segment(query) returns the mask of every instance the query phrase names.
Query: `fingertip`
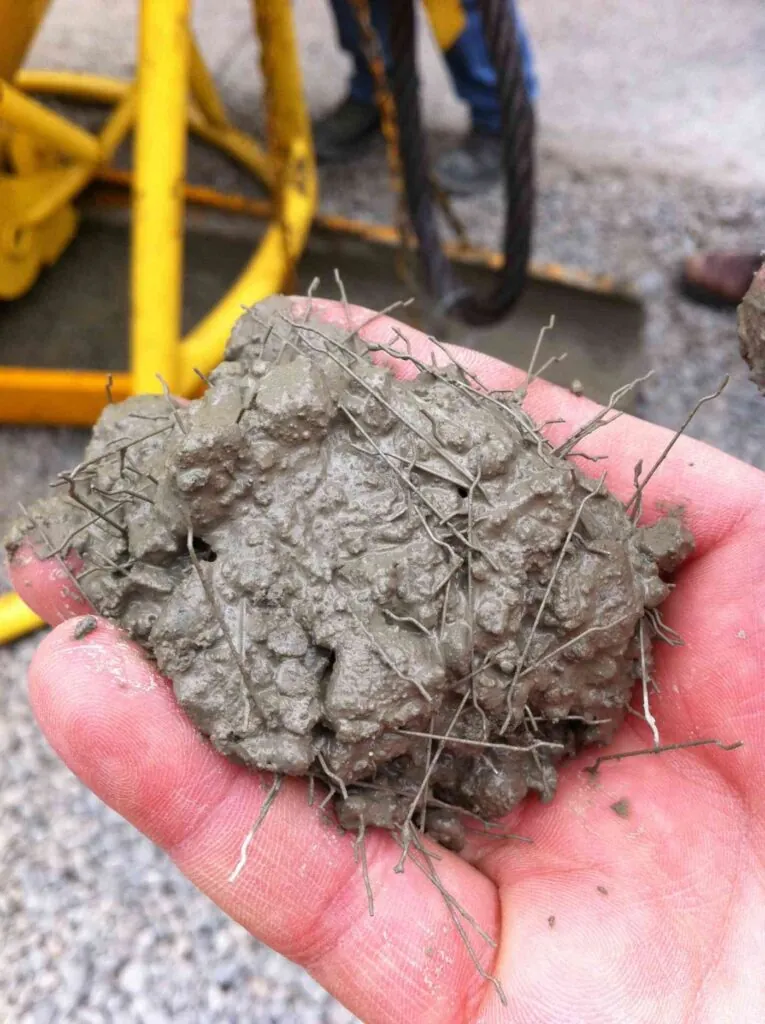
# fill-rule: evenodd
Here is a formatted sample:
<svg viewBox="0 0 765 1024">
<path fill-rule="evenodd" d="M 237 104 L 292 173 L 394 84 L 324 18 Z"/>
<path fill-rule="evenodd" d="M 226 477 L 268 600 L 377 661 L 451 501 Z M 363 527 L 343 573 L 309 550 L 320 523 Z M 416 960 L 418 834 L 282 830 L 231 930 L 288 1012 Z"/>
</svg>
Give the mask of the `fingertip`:
<svg viewBox="0 0 765 1024">
<path fill-rule="evenodd" d="M 118 703 L 114 697 L 137 692 L 150 693 L 160 685 L 162 678 L 137 645 L 130 641 L 116 626 L 89 613 L 60 622 L 43 639 L 34 654 L 29 669 L 29 692 L 33 710 L 49 739 L 55 740 L 58 734 L 63 734 L 74 716 L 97 719 L 105 701 L 113 711 Z"/>
<path fill-rule="evenodd" d="M 40 557 L 31 544 L 26 542 L 13 551 L 8 561 L 8 571 L 13 587 L 31 609 L 50 625 L 57 625 L 76 616 L 92 614 L 93 609 L 78 584 L 76 575 L 82 568 L 82 562 L 77 552 L 70 552 L 63 556 L 44 559 Z"/>
<path fill-rule="evenodd" d="M 54 751 L 95 794 L 165 848 L 183 839 L 228 787 L 240 769 L 216 754 L 177 705 L 170 686 L 138 646 L 113 625 L 92 615 L 59 625 L 45 637 L 34 656 L 29 673 L 30 702 L 38 722 Z"/>
</svg>

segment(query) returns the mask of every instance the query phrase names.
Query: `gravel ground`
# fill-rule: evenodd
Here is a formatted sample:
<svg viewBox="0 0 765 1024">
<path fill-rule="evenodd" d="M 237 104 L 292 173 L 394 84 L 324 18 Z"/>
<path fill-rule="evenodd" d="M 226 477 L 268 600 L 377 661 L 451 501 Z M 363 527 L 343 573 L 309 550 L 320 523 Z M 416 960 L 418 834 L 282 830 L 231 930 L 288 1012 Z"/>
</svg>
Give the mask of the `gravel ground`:
<svg viewBox="0 0 765 1024">
<path fill-rule="evenodd" d="M 715 387 L 725 371 L 734 377 L 723 399 L 705 408 L 690 432 L 764 469 L 765 409 L 739 360 L 733 315 L 696 308 L 677 297 L 673 285 L 679 259 L 704 244 L 761 246 L 765 237 L 765 135 L 761 113 L 763 7 L 752 0 L 741 0 L 732 23 L 719 0 L 704 5 L 704 33 L 697 33 L 682 0 L 650 0 L 634 22 L 628 6 L 591 0 L 577 6 L 558 0 L 545 6 L 525 4 L 540 53 L 543 83 L 554 88 L 544 102 L 536 257 L 612 272 L 636 285 L 646 303 L 645 343 L 657 375 L 639 396 L 642 416 L 669 425 L 678 424 L 697 398 Z M 4 923 L 0 969 L 0 1020 L 11 1022 L 270 1022 L 353 1021 L 308 975 L 254 941 L 186 883 L 164 856 L 88 793 L 53 756 L 32 721 L 23 686 L 36 638 L 0 650 L 0 916 Z M 70 0 L 57 6 L 36 47 L 35 62 L 129 73 L 132 2 L 112 0 L 109 17 L 84 25 L 96 8 L 92 0 Z M 53 473 L 75 461 L 84 441 L 79 432 L 3 429 L 0 447 L 0 530 L 18 501 L 39 497 Z M 254 50 L 246 40 L 247 6 L 240 0 L 221 18 L 212 2 L 202 3 L 198 21 L 214 66 L 227 68 L 224 91 L 241 121 L 252 123 L 258 103 L 258 81 L 249 72 Z M 323 175 L 324 208 L 384 220 L 389 216 L 384 159 L 378 148 L 353 165 Z M 301 0 L 299 25 L 313 107 L 325 110 L 342 90 L 342 67 L 326 36 L 328 22 L 324 4 Z M 429 49 L 425 92 L 435 148 L 446 145 L 464 122 Z M 475 241 L 493 242 L 502 197 L 491 194 L 459 206 Z M 654 54 L 655 24 L 662 24 L 661 52 Z M 617 97 L 603 112 L 603 96 Z"/>
<path fill-rule="evenodd" d="M 22 681 L 37 640 L 29 640 L 0 652 L 0 756 L 4 765 L 1 814 L 3 851 L 0 863 L 0 917 L 4 921 L 3 966 L 0 975 L 0 1019 L 38 1024 L 124 1022 L 190 1024 L 239 1021 L 308 1024 L 345 1024 L 355 1019 L 338 1005 L 309 976 L 252 939 L 243 929 L 226 919 L 177 872 L 162 853 L 105 807 L 63 768 L 46 745 L 29 712 Z"/>
</svg>

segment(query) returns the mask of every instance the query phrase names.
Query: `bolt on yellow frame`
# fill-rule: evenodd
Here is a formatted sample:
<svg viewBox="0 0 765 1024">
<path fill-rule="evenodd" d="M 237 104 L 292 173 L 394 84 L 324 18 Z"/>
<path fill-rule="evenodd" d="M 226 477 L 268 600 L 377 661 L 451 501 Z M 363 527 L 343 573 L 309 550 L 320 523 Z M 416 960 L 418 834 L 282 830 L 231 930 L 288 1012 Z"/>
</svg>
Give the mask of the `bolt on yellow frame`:
<svg viewBox="0 0 765 1024">
<path fill-rule="evenodd" d="M 43 265 L 54 262 L 77 230 L 73 200 L 108 162 L 131 128 L 135 129 L 131 270 L 130 371 L 113 375 L 113 399 L 159 390 L 158 373 L 176 394 L 191 395 L 201 385 L 195 369 L 205 374 L 220 361 L 228 332 L 244 306 L 283 289 L 306 243 L 317 202 L 317 185 L 309 121 L 304 100 L 290 3 L 280 0 L 253 0 L 255 25 L 261 44 L 267 119 L 267 150 L 230 123 L 189 28 L 189 0 L 141 0 L 137 80 L 132 83 L 86 74 L 18 70 L 48 5 L 48 0 L 20 4 L 15 0 L 0 0 L 0 151 L 14 171 L 0 174 L 0 298 L 12 298 L 29 290 Z M 223 300 L 181 340 L 185 160 L 189 129 L 236 160 L 269 187 L 274 214 L 257 251 Z M 105 373 L 0 367 L 0 422 L 92 425 L 106 402 Z M 27 94 L 51 94 L 114 106 L 100 134 L 88 133 Z M 0 596 L 0 644 L 21 635 L 39 623 L 15 594 Z"/>
</svg>

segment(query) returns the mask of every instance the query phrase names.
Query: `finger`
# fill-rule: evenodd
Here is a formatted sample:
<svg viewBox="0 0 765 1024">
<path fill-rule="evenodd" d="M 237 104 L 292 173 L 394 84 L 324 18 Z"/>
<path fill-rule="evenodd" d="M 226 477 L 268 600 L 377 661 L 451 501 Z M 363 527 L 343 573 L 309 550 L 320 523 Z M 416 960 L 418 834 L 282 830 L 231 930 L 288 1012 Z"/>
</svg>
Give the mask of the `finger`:
<svg viewBox="0 0 765 1024">
<path fill-rule="evenodd" d="M 730 533 L 765 501 L 765 474 L 696 440 L 680 438 L 644 492 L 644 521 L 651 521 L 666 506 L 683 506 L 687 522 L 696 539 L 697 554 L 701 554 Z M 634 467 L 642 459 L 644 477 L 673 436 L 668 430 L 626 415 L 577 444 L 575 450 L 610 457 L 604 462 L 594 463 L 579 459 L 577 463 L 586 474 L 596 476 L 607 469 L 606 485 L 618 498 L 628 501 L 634 490 Z M 361 325 L 360 336 L 369 344 L 381 344 L 405 351 L 402 337 L 406 338 L 412 355 L 428 365 L 433 357 L 442 366 L 450 359 L 427 336 L 390 318 L 377 316 L 370 310 L 326 300 L 313 299 L 311 309 L 311 322 L 327 322 L 343 328 L 349 320 L 355 330 Z M 531 384 L 523 407 L 537 423 L 561 419 L 566 422 L 551 425 L 543 432 L 553 444 L 561 444 L 602 409 L 600 405 L 547 382 L 538 379 Z M 514 389 L 525 383 L 526 373 L 487 355 L 455 346 L 445 346 L 450 356 L 491 390 Z M 395 364 L 396 376 L 410 380 L 418 371 L 411 362 Z M 306 313 L 307 299 L 294 299 L 293 306 L 298 317 Z M 393 365 L 391 358 L 379 353 L 374 358 Z"/>
<path fill-rule="evenodd" d="M 369 915 L 361 868 L 353 861 L 352 838 L 323 823 L 317 808 L 308 807 L 305 783 L 288 779 L 249 848 L 245 867 L 234 883 L 228 881 L 267 793 L 260 778 L 216 754 L 180 711 L 167 685 L 137 647 L 104 622 L 79 641 L 70 622 L 45 637 L 30 667 L 30 695 L 36 715 L 53 748 L 89 788 L 168 852 L 185 874 L 228 913 L 264 942 L 308 968 L 314 976 L 365 1021 L 462 1021 L 472 1018 L 487 989 L 474 969 L 435 888 L 410 861 L 401 875 L 392 871 L 401 852 L 389 835 L 372 830 L 366 840 L 368 869 L 375 902 L 374 918 Z M 490 934 L 498 931 L 496 887 L 460 859 L 441 850 L 436 868 L 443 882 Z M 476 945 L 486 966 L 491 951 L 479 940 Z"/>
<path fill-rule="evenodd" d="M 70 551 L 65 555 L 45 559 L 41 558 L 31 544 L 25 543 L 14 551 L 8 563 L 9 574 L 12 585 L 27 605 L 49 625 L 56 625 L 75 616 L 92 613 L 93 609 L 77 582 L 77 574 L 83 567 L 79 555 Z"/>
<path fill-rule="evenodd" d="M 683 646 L 656 644 L 654 677 L 659 691 L 645 696 L 655 717 L 664 744 L 712 737 L 727 745 L 743 741 L 743 748 L 727 753 L 708 745 L 694 752 L 694 759 L 714 766 L 715 771 L 731 782 L 753 816 L 757 811 L 765 822 L 765 691 L 762 685 L 762 667 L 765 648 L 765 624 L 762 613 L 765 602 L 765 551 L 762 544 L 765 516 L 755 514 L 720 545 L 681 567 L 676 576 L 677 589 L 660 610 L 666 622 L 682 636 Z M 650 742 L 647 726 L 643 731 L 644 742 Z"/>
</svg>

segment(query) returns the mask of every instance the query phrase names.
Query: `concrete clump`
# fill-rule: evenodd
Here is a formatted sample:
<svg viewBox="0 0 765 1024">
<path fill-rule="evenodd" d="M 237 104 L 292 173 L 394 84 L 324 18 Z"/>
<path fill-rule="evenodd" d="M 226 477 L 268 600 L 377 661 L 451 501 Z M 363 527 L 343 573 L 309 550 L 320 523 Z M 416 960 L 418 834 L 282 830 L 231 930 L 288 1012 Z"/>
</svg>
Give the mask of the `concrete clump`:
<svg viewBox="0 0 765 1024">
<path fill-rule="evenodd" d="M 61 479 L 57 496 L 40 503 L 11 531 L 10 548 L 30 538 L 41 554 L 77 552 L 76 582 L 98 612 L 126 629 L 171 680 L 180 706 L 219 751 L 255 769 L 319 780 L 327 786 L 341 825 L 355 833 L 373 825 L 408 835 L 411 823 L 452 850 L 464 845 L 466 816 L 488 823 L 504 815 L 532 790 L 548 801 L 555 793 L 558 763 L 587 746 L 608 743 L 625 716 L 636 681 L 651 675 L 651 637 L 664 631 L 658 609 L 670 590 L 665 579 L 692 549 L 692 538 L 677 516 L 667 516 L 651 527 L 638 527 L 624 505 L 567 459 L 578 437 L 554 450 L 523 410 L 519 393 L 488 393 L 456 365 L 423 366 L 415 380 L 398 381 L 387 367 L 372 364 L 365 343 L 319 321 L 294 319 L 289 301 L 275 297 L 242 316 L 203 397 L 183 406 L 167 395 L 139 396 L 104 410 L 82 463 Z"/>
</svg>

